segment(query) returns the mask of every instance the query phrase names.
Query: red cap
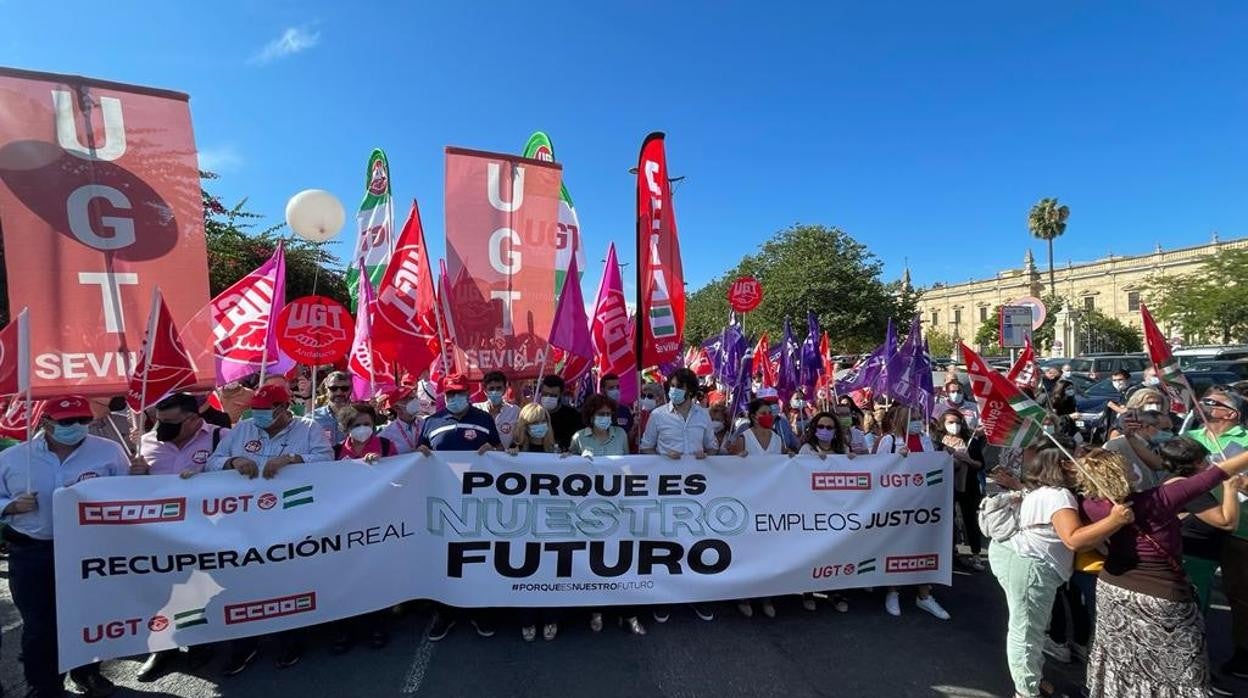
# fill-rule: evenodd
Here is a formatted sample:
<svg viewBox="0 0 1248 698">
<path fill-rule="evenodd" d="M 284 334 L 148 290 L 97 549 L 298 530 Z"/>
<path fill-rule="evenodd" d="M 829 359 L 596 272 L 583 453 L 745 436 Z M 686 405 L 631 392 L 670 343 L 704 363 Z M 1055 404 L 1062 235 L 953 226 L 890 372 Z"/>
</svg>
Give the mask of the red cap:
<svg viewBox="0 0 1248 698">
<path fill-rule="evenodd" d="M 77 418 L 94 418 L 90 403 L 82 396 L 65 396 L 60 398 L 50 399 L 45 402 L 43 414 L 53 420 Z"/>
<path fill-rule="evenodd" d="M 470 388 L 467 380 L 461 373 L 454 373 L 446 376 L 442 379 L 440 388 L 442 393 L 455 392 L 467 392 Z"/>
<path fill-rule="evenodd" d="M 384 392 L 379 405 L 384 409 L 393 409 L 395 406 L 408 400 L 415 390 L 415 386 L 407 385 L 401 385 Z"/>
<path fill-rule="evenodd" d="M 250 402 L 250 407 L 254 409 L 269 409 L 278 404 L 290 404 L 291 400 L 290 394 L 286 387 L 274 384 L 271 384 L 263 386 L 255 392 Z"/>
</svg>

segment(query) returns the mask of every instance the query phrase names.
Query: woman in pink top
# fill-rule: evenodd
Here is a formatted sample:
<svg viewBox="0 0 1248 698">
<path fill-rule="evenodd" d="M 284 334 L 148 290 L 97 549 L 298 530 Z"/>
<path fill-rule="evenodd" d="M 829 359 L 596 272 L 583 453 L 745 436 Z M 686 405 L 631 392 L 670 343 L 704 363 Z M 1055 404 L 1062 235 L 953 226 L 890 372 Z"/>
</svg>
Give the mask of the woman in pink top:
<svg viewBox="0 0 1248 698">
<path fill-rule="evenodd" d="M 1125 496 L 1134 513 L 1134 521 L 1109 538 L 1109 551 L 1096 588 L 1096 627 L 1087 667 L 1088 690 L 1092 698 L 1130 696 L 1205 698 L 1209 694 L 1210 680 L 1206 648 L 1205 625 L 1182 562 L 1182 534 L 1179 513 L 1191 502 L 1227 479 L 1248 469 L 1248 453 L 1243 453 L 1190 477 Z M 1104 491 L 1097 473 L 1126 467 L 1120 455 L 1096 448 L 1080 461 L 1079 484 L 1086 497 L 1081 504 L 1082 515 L 1092 523 L 1107 517 L 1116 494 Z"/>
<path fill-rule="evenodd" d="M 375 408 L 369 403 L 355 403 L 341 409 L 338 413 L 339 425 L 346 437 L 341 444 L 334 446 L 335 459 L 340 460 L 351 460 L 360 459 L 367 463 L 374 463 L 380 458 L 394 455 L 398 452 L 393 442 L 377 433 L 378 416 Z"/>
</svg>

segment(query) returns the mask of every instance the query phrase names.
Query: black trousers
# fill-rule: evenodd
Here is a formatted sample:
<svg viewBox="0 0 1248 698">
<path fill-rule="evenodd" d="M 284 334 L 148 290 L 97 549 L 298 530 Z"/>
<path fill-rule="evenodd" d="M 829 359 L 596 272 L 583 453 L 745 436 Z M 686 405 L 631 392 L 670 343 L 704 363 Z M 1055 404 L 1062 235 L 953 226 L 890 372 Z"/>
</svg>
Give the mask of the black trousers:
<svg viewBox="0 0 1248 698">
<path fill-rule="evenodd" d="M 21 654 L 25 681 L 30 688 L 53 693 L 60 692 L 65 677 L 58 670 L 57 614 L 56 607 L 54 548 L 52 542 L 33 539 L 9 530 L 4 537 L 9 543 L 9 581 L 10 593 L 22 619 Z M 99 671 L 99 664 L 95 663 L 74 669 L 70 674 L 75 677 L 84 676 Z"/>
<path fill-rule="evenodd" d="M 983 497 L 980 491 L 978 480 L 974 479 L 974 473 L 968 473 L 966 490 L 962 492 L 955 492 L 955 502 L 961 512 L 967 544 L 970 548 L 973 555 L 979 555 L 982 550 L 983 537 L 978 524 L 978 510 L 979 504 Z"/>
</svg>

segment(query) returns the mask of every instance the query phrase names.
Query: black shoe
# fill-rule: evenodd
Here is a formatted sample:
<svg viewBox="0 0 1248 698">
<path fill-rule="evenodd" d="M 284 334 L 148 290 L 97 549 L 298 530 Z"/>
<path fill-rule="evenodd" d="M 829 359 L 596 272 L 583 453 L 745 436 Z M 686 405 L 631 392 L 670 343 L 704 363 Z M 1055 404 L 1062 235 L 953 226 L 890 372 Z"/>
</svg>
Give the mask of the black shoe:
<svg viewBox="0 0 1248 698">
<path fill-rule="evenodd" d="M 381 630 L 375 630 L 370 635 L 368 642 L 368 646 L 372 649 L 382 649 L 388 645 L 390 637 L 388 632 Z"/>
<path fill-rule="evenodd" d="M 96 670 L 77 676 L 71 675 L 71 681 L 80 693 L 91 698 L 106 698 L 115 692 L 116 685 Z"/>
<path fill-rule="evenodd" d="M 163 675 L 171 657 L 169 651 L 152 652 L 136 673 L 136 681 L 145 683 L 153 681 Z"/>
<path fill-rule="evenodd" d="M 242 673 L 255 660 L 259 653 L 259 646 L 253 646 L 244 651 L 235 651 L 226 663 L 223 669 L 223 675 L 228 676 L 235 676 Z"/>
<path fill-rule="evenodd" d="M 1242 658 L 1238 652 L 1235 657 L 1221 666 L 1221 673 L 1241 679 L 1248 679 L 1248 661 Z"/>
<path fill-rule="evenodd" d="M 1211 682 L 1210 687 L 1210 693 L 1214 696 L 1226 696 L 1232 698 L 1235 696 L 1235 692 L 1227 688 L 1221 686 L 1216 682 Z"/>
<path fill-rule="evenodd" d="M 275 669 L 285 669 L 298 664 L 301 659 L 302 651 L 300 647 L 296 645 L 292 645 L 282 649 L 281 652 L 274 662 Z"/>
<path fill-rule="evenodd" d="M 191 672 L 197 671 L 207 665 L 213 658 L 215 654 L 215 650 L 213 645 L 200 645 L 193 646 L 188 649 L 186 658 L 187 670 Z"/>
<path fill-rule="evenodd" d="M 347 653 L 351 648 L 353 643 L 350 637 L 344 634 L 336 637 L 331 644 L 329 651 L 330 655 L 341 655 Z"/>
<path fill-rule="evenodd" d="M 713 621 L 715 617 L 713 610 L 705 604 L 691 604 L 691 606 L 698 618 L 704 621 Z"/>
<path fill-rule="evenodd" d="M 471 623 L 480 637 L 487 638 L 494 636 L 495 630 L 493 626 L 488 621 L 478 620 L 472 620 Z"/>
<path fill-rule="evenodd" d="M 454 626 L 456 622 L 453 618 L 449 618 L 441 613 L 435 613 L 433 622 L 427 633 L 427 639 L 432 642 L 438 641 L 444 638 Z"/>
</svg>

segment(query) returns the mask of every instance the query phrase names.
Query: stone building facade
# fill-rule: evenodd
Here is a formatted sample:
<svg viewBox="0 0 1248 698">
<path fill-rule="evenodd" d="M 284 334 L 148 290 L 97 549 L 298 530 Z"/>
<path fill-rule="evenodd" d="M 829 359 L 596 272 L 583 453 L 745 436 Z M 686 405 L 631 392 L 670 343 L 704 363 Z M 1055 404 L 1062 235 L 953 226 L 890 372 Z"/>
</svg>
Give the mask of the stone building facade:
<svg viewBox="0 0 1248 698">
<path fill-rule="evenodd" d="M 1221 250 L 1248 248 L 1248 237 L 1222 242 L 1215 233 L 1211 243 L 1165 251 L 1159 244 L 1152 253 L 1130 256 L 1113 255 L 1088 263 L 1055 265 L 1056 291 L 1066 301 L 1066 309 L 1058 314 L 1056 340 L 1052 355 L 1073 356 L 1099 348 L 1087 344 L 1075 329 L 1070 310 L 1093 309 L 1138 329 L 1141 324 L 1139 306 L 1145 284 L 1151 277 L 1189 274 L 1197 271 L 1203 262 Z M 921 290 L 919 308 L 925 329 L 936 329 L 971 344 L 981 324 L 991 317 L 997 305 L 1008 305 L 1023 297 L 1041 298 L 1047 295 L 1049 283 L 1047 265 L 1037 264 L 1030 248 L 1026 253 L 1022 267 L 998 272 L 995 277 L 953 284 L 938 283 Z M 908 284 L 908 270 L 902 282 Z"/>
</svg>

